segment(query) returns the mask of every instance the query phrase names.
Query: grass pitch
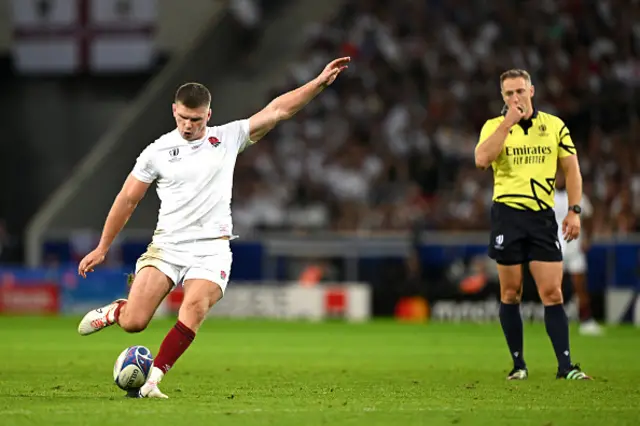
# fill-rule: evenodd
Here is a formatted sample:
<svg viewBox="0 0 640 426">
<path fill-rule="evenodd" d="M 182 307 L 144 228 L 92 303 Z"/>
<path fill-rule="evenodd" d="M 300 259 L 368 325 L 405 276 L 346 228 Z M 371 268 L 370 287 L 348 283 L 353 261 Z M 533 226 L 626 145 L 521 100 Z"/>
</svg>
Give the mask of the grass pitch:
<svg viewBox="0 0 640 426">
<path fill-rule="evenodd" d="M 640 346 L 640 328 L 609 328 L 605 337 L 579 337 L 572 328 L 573 361 L 581 362 L 586 372 L 597 379 L 592 382 L 555 381 L 555 358 L 542 324 L 525 326 L 525 355 L 531 372 L 527 382 L 505 382 L 510 361 L 499 325 L 443 324 L 411 325 L 384 322 L 356 325 L 337 323 L 312 324 L 209 319 L 191 347 L 162 383 L 162 390 L 170 396 L 170 400 L 127 400 L 112 381 L 112 368 L 118 354 L 128 345 L 143 344 L 155 353 L 172 320 L 155 320 L 144 333 L 130 336 L 115 327 L 85 338 L 76 334 L 77 318 L 0 318 L 0 425 L 88 425 L 147 424 L 155 426 L 198 425 L 492 425 L 542 426 L 561 425 L 640 425 L 640 366 L 635 357 Z"/>
</svg>

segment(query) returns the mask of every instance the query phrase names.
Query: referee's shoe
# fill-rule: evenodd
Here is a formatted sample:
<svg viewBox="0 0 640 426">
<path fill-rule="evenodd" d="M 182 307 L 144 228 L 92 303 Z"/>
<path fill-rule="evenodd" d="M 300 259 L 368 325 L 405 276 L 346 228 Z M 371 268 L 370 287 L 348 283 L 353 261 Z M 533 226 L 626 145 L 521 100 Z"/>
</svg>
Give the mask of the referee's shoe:
<svg viewBox="0 0 640 426">
<path fill-rule="evenodd" d="M 563 371 L 558 371 L 555 379 L 578 380 L 592 380 L 592 378 L 584 373 L 580 368 L 579 363 L 571 366 L 567 369 Z"/>
<path fill-rule="evenodd" d="M 508 375 L 506 380 L 524 380 L 528 379 L 528 369 L 526 368 L 516 368 L 514 367 Z"/>
</svg>

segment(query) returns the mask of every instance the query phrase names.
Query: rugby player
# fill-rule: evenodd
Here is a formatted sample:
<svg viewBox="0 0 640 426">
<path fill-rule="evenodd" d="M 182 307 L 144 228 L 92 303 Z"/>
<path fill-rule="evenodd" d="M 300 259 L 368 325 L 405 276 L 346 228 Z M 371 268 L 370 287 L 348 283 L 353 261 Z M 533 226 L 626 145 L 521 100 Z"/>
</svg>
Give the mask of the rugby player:
<svg viewBox="0 0 640 426">
<path fill-rule="evenodd" d="M 484 169 L 493 167 L 494 183 L 489 250 L 489 256 L 496 261 L 499 275 L 501 300 L 499 318 L 513 362 L 513 368 L 506 378 L 510 380 L 528 379 L 528 371 L 523 352 L 523 325 L 520 309 L 524 267 L 528 266 L 537 287 L 544 309 L 544 323 L 556 356 L 558 365 L 556 378 L 579 380 L 590 379 L 571 358 L 568 320 L 563 305 L 562 284 L 563 270 L 562 253 L 554 211 L 554 187 L 558 162 L 566 177 L 569 205 L 562 223 L 562 237 L 568 242 L 577 239 L 581 230 L 580 211 L 582 180 L 576 150 L 567 127 L 559 117 L 534 109 L 532 100 L 535 90 L 528 71 L 514 69 L 504 72 L 500 77 L 500 87 L 505 106 L 502 115 L 488 120 L 483 126 L 475 152 L 475 166 Z"/>
<path fill-rule="evenodd" d="M 161 204 L 156 229 L 148 249 L 137 261 L 134 278 L 127 300 L 121 299 L 103 307 L 88 312 L 78 325 L 80 335 L 89 335 L 114 324 L 131 334 L 144 330 L 162 301 L 175 285 L 184 287 L 184 298 L 178 313 L 178 320 L 161 344 L 146 382 L 134 396 L 139 397 L 168 398 L 158 388 L 159 383 L 193 341 L 208 312 L 223 296 L 228 282 L 232 260 L 229 240 L 234 238 L 230 208 L 234 170 L 237 154 L 261 139 L 281 121 L 289 119 L 333 82 L 348 65 L 350 57 L 343 57 L 330 62 L 317 77 L 303 86 L 275 98 L 266 107 L 249 118 L 214 127 L 206 125 L 211 117 L 211 94 L 203 84 L 186 83 L 177 90 L 172 108 L 177 128 L 162 136 L 143 150 L 115 200 L 106 220 L 98 246 L 79 263 L 78 272 L 83 278 L 103 261 L 112 243 L 154 180 Z"/>
</svg>

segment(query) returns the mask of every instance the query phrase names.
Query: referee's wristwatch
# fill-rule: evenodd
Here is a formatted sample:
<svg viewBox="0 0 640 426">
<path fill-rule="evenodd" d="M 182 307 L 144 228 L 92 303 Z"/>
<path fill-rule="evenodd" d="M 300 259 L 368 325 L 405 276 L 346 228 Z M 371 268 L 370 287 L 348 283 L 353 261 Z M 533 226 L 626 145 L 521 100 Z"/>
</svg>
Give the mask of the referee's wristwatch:
<svg viewBox="0 0 640 426">
<path fill-rule="evenodd" d="M 582 210 L 580 206 L 578 205 L 571 205 L 573 206 L 569 206 L 569 211 L 573 212 L 579 215 L 580 214 Z"/>
</svg>

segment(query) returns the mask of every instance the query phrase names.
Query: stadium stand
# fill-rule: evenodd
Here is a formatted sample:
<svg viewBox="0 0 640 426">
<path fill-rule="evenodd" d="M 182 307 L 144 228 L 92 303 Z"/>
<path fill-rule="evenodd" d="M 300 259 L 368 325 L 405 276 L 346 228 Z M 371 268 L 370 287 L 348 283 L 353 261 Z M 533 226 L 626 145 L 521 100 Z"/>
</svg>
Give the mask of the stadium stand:
<svg viewBox="0 0 640 426">
<path fill-rule="evenodd" d="M 283 125 L 262 144 L 244 155 L 238 165 L 238 181 L 234 198 L 236 226 L 246 232 L 256 229 L 406 230 L 420 216 L 428 229 L 476 230 L 485 228 L 491 195 L 491 173 L 474 170 L 473 152 L 480 126 L 488 117 L 498 115 L 501 109 L 497 76 L 506 68 L 519 67 L 530 69 L 537 89 L 537 107 L 563 117 L 579 145 L 587 195 L 596 202 L 596 233 L 604 235 L 637 231 L 640 208 L 640 177 L 638 147 L 638 85 L 640 81 L 640 33 L 638 2 L 526 2 L 525 6 L 505 1 L 442 1 L 349 1 L 335 20 L 316 27 L 304 53 L 290 68 L 288 85 L 274 87 L 274 94 L 295 86 L 311 77 L 326 60 L 337 53 L 354 56 L 353 71 L 294 122 Z"/>
</svg>

